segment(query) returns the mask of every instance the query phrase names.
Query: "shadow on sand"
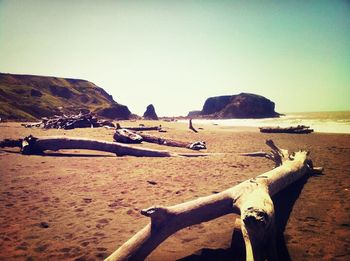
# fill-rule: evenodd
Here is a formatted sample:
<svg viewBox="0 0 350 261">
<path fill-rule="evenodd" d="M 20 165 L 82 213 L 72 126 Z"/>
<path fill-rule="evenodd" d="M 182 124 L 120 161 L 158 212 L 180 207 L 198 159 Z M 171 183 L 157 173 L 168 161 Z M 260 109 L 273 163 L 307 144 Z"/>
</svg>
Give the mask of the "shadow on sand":
<svg viewBox="0 0 350 261">
<path fill-rule="evenodd" d="M 273 200 L 275 208 L 275 219 L 277 231 L 276 239 L 277 243 L 278 260 L 290 261 L 291 259 L 287 248 L 285 239 L 283 234 L 293 207 L 301 192 L 309 176 L 305 174 L 305 176 L 285 189 L 274 196 Z M 231 247 L 228 249 L 211 249 L 205 248 L 201 249 L 194 254 L 180 259 L 178 260 L 185 261 L 198 261 L 221 260 L 226 261 L 231 260 L 245 260 L 245 250 L 243 238 L 235 233 L 234 232 L 232 236 Z"/>
<path fill-rule="evenodd" d="M 39 154 L 39 156 L 58 157 L 117 157 L 111 153 L 112 154 L 99 154 L 77 153 L 53 152 L 49 151 L 51 152 L 45 152 L 41 154 Z M 0 149 L 0 154 L 10 153 L 11 154 L 21 154 L 21 152 L 19 151 L 10 150 L 4 149 Z M 32 156 L 35 155 L 34 153 Z"/>
</svg>

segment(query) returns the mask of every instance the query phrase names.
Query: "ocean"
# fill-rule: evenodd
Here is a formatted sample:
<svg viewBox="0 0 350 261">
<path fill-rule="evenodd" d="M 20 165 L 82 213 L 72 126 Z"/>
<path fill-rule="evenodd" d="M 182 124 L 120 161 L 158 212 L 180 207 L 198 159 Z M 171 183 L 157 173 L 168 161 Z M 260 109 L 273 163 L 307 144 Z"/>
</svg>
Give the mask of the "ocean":
<svg viewBox="0 0 350 261">
<path fill-rule="evenodd" d="M 328 133 L 341 133 L 350 134 L 350 111 L 336 111 L 332 112 L 305 112 L 287 113 L 279 118 L 248 119 L 214 119 L 210 120 L 198 119 L 193 120 L 193 124 L 211 124 L 223 126 L 236 126 L 257 127 L 276 126 L 285 127 L 301 125 L 306 125 L 311 127 L 315 132 Z"/>
</svg>

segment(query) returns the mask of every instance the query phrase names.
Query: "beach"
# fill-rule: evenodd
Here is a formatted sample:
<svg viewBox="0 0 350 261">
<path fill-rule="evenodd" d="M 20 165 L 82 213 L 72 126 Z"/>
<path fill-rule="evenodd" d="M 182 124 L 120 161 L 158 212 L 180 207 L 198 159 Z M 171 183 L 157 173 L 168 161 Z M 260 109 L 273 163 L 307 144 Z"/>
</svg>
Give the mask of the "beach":
<svg viewBox="0 0 350 261">
<path fill-rule="evenodd" d="M 155 205 L 170 206 L 224 190 L 274 168 L 274 163 L 266 159 L 240 156 L 240 153 L 268 150 L 264 140 L 271 139 L 280 147 L 292 151 L 303 149 L 310 151 L 314 165 L 324 167 L 324 175 L 310 177 L 291 186 L 274 198 L 276 209 L 276 222 L 278 226 L 278 252 L 282 260 L 350 260 L 350 134 L 313 133 L 305 135 L 285 134 L 263 134 L 255 127 L 238 127 L 195 123 L 198 133 L 191 132 L 186 122 L 142 121 L 122 121 L 120 126 L 136 126 L 141 123 L 150 126 L 161 124 L 166 133 L 151 132 L 152 134 L 185 141 L 206 141 L 208 149 L 204 152 L 214 153 L 206 157 L 192 158 L 156 158 L 125 156 L 119 158 L 110 153 L 82 150 L 65 150 L 30 156 L 20 154 L 18 148 L 0 150 L 0 260 L 103 260 L 149 222 L 149 218 L 140 214 L 140 210 Z M 228 215 L 212 221 L 185 228 L 169 238 L 153 251 L 147 260 L 175 260 L 183 258 L 190 260 L 209 260 L 211 256 L 221 260 L 229 259 L 232 236 L 236 215 Z M 0 122 L 0 140 L 7 138 L 19 139 L 29 135 L 40 136 L 60 135 L 113 141 L 113 129 L 91 128 L 68 130 L 44 130 L 37 128 L 24 128 L 18 123 Z M 185 149 L 144 143 L 137 146 L 167 150 L 175 152 L 189 152 Z"/>
</svg>

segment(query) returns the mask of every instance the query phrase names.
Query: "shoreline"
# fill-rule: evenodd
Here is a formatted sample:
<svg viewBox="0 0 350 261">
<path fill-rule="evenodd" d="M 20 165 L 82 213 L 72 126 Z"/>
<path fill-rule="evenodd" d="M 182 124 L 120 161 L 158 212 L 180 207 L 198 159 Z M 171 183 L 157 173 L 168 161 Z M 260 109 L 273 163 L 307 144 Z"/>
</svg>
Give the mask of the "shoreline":
<svg viewBox="0 0 350 261">
<path fill-rule="evenodd" d="M 120 121 L 121 125 L 135 126 L 141 123 L 148 125 L 162 125 L 166 133 L 152 132 L 153 134 L 186 141 L 205 140 L 208 146 L 207 152 L 221 152 L 217 155 L 201 158 L 154 158 L 116 157 L 112 154 L 93 151 L 65 150 L 49 153 L 45 156 L 27 156 L 19 154 L 17 149 L 0 149 L 0 163 L 2 170 L 0 177 L 0 232 L 0 259 L 24 260 L 31 257 L 35 259 L 102 260 L 150 221 L 140 214 L 140 210 L 155 205 L 173 205 L 223 190 L 273 168 L 273 163 L 261 158 L 241 157 L 239 153 L 267 150 L 264 140 L 272 138 L 279 147 L 294 151 L 302 148 L 310 150 L 314 165 L 325 167 L 325 175 L 310 178 L 297 186 L 292 185 L 284 195 L 279 195 L 290 204 L 275 203 L 282 215 L 276 217 L 281 228 L 279 254 L 285 258 L 287 254 L 293 260 L 304 260 L 327 259 L 350 260 L 350 226 L 348 218 L 350 211 L 350 136 L 346 134 L 314 133 L 306 135 L 284 134 L 265 134 L 251 126 L 247 128 L 194 124 L 199 133 L 188 130 L 188 122 L 138 121 Z M 221 218 L 184 229 L 169 238 L 149 256 L 147 260 L 174 260 L 195 254 L 211 253 L 218 256 L 223 253 L 220 249 L 230 250 L 235 215 L 228 215 Z M 18 123 L 1 123 L 0 139 L 9 138 L 19 138 L 32 134 L 36 136 L 63 135 L 113 141 L 113 131 L 105 128 L 64 130 L 25 129 Z M 182 149 L 144 143 L 138 146 L 173 151 L 189 151 Z M 153 186 L 148 181 L 156 182 Z"/>
</svg>

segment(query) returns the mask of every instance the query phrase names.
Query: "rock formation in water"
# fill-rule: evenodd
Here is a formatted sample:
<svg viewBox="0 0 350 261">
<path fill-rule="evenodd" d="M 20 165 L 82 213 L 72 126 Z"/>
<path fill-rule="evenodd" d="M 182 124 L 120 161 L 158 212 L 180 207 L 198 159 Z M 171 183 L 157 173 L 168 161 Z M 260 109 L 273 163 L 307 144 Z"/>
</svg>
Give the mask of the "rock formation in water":
<svg viewBox="0 0 350 261">
<path fill-rule="evenodd" d="M 208 98 L 205 102 L 202 110 L 200 113 L 200 117 L 217 118 L 223 119 L 238 118 L 261 118 L 278 117 L 279 115 L 275 110 L 275 104 L 270 100 L 262 96 L 254 94 L 246 93 L 242 93 L 237 95 L 231 95 L 212 97 Z"/>
</svg>

